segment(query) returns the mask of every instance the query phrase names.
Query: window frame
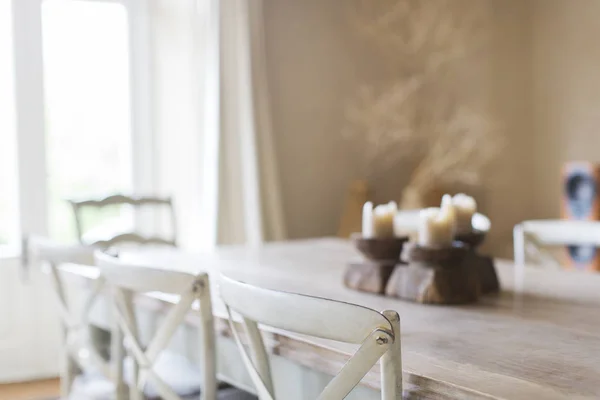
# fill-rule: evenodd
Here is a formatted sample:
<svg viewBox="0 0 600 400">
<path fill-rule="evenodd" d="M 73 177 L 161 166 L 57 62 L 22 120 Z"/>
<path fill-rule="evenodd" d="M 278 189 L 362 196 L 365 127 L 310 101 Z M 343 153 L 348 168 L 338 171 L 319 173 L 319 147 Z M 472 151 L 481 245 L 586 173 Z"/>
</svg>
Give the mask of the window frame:
<svg viewBox="0 0 600 400">
<path fill-rule="evenodd" d="M 14 81 L 16 147 L 17 157 L 17 177 L 18 215 L 17 234 L 24 238 L 28 235 L 47 235 L 49 230 L 49 203 L 47 175 L 47 158 L 45 116 L 45 104 L 42 35 L 42 4 L 47 0 L 12 0 L 12 14 Z M 147 0 L 70 0 L 93 2 L 118 3 L 126 8 L 129 28 L 131 115 L 131 150 L 133 189 L 136 193 L 148 193 L 156 190 L 156 151 L 152 120 L 152 75 L 150 41 L 150 20 Z M 21 242 L 5 246 L 0 246 L 0 259 L 17 257 L 21 251 Z"/>
</svg>

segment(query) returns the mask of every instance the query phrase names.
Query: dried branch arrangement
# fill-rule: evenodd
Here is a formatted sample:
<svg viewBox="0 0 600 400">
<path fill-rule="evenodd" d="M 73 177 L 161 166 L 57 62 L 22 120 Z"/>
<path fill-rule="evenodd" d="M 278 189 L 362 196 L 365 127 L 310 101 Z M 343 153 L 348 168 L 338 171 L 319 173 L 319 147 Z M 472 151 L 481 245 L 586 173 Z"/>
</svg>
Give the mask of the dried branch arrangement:
<svg viewBox="0 0 600 400">
<path fill-rule="evenodd" d="M 465 90 L 464 67 L 485 50 L 488 37 L 485 0 L 354 0 L 351 21 L 357 32 L 382 54 L 390 70 L 389 79 L 361 87 L 346 109 L 347 127 L 342 134 L 352 146 L 360 163 L 361 178 L 371 181 L 399 166 L 412 168 L 411 177 L 403 195 L 404 208 L 418 206 L 418 198 L 436 187 L 462 183 L 475 185 L 480 182 L 482 170 L 497 152 L 503 141 L 500 133 L 490 118 L 486 105 L 471 101 Z"/>
</svg>

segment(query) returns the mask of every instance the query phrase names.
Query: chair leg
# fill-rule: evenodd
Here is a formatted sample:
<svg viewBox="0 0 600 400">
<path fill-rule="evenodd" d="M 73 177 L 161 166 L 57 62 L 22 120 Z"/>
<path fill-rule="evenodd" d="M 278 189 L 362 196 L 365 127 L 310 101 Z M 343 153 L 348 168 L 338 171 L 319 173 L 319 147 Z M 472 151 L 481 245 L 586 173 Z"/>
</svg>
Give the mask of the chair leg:
<svg viewBox="0 0 600 400">
<path fill-rule="evenodd" d="M 388 310 L 381 313 L 391 322 L 395 339 L 393 344 L 383 356 L 381 362 L 382 400 L 402 400 L 403 396 L 403 374 L 402 367 L 401 344 L 401 337 L 400 322 L 398 312 Z"/>
<path fill-rule="evenodd" d="M 124 381 L 123 374 L 124 355 L 125 351 L 123 339 L 123 334 L 117 323 L 116 318 L 114 318 L 111 328 L 111 366 L 113 373 L 112 379 L 115 389 L 115 400 L 123 400 L 127 399 L 127 387 Z"/>
<path fill-rule="evenodd" d="M 127 352 L 132 363 L 131 372 L 131 378 L 129 384 L 129 400 L 144 400 L 143 387 L 139 387 L 138 384 L 140 376 L 140 368 L 137 360 L 132 350 Z M 135 315 L 135 309 L 133 300 L 134 294 L 132 291 L 124 290 L 123 293 L 126 307 L 128 311 L 127 313 L 132 320 L 134 330 L 133 334 L 137 337 L 138 334 L 137 329 L 137 323 Z M 123 331 L 119 331 L 123 334 Z"/>
<path fill-rule="evenodd" d="M 139 378 L 140 372 L 138 363 L 136 362 L 133 354 L 129 354 L 129 357 L 132 361 L 132 366 L 131 381 L 129 387 L 129 400 L 144 400 L 143 392 L 143 388 L 138 387 Z"/>
<path fill-rule="evenodd" d="M 61 356 L 60 375 L 60 393 L 62 399 L 68 399 L 71 392 L 73 383 L 77 375 L 78 369 L 76 364 L 65 348 Z"/>
<path fill-rule="evenodd" d="M 200 311 L 202 322 L 201 326 L 202 334 L 202 350 L 201 359 L 203 379 L 202 386 L 202 400 L 216 400 L 217 392 L 216 365 L 216 358 L 214 320 L 212 312 L 211 296 L 209 283 L 207 278 L 203 280 L 204 286 L 203 291 L 199 297 L 200 301 Z"/>
</svg>

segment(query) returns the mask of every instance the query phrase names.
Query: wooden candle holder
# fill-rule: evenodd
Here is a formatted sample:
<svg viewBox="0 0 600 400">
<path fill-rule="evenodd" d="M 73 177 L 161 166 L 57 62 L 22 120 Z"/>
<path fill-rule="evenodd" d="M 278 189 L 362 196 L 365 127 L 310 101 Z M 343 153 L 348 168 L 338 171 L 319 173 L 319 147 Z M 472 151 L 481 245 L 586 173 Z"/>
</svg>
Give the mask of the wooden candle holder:
<svg viewBox="0 0 600 400">
<path fill-rule="evenodd" d="M 344 278 L 344 284 L 348 287 L 355 290 L 379 294 L 383 294 L 385 290 L 387 283 L 395 267 L 400 261 L 400 256 L 402 252 L 404 244 L 408 241 L 408 237 L 380 238 L 363 238 L 360 234 L 353 237 L 355 245 L 365 258 L 365 260 L 350 263 L 346 270 Z"/>
<path fill-rule="evenodd" d="M 444 248 L 428 248 L 415 245 L 408 249 L 409 266 L 396 266 L 389 280 L 385 291 L 386 295 L 426 304 L 461 304 L 474 302 L 478 299 L 480 292 L 480 282 L 479 275 L 468 263 L 470 247 L 460 242 L 455 242 L 452 247 Z"/>
<path fill-rule="evenodd" d="M 484 242 L 486 233 L 482 231 L 475 230 L 472 232 L 467 234 L 457 235 L 454 239 L 465 244 L 471 249 L 467 262 L 476 270 L 479 275 L 480 280 L 481 294 L 496 293 L 500 291 L 500 283 L 495 268 L 493 258 L 479 254 L 477 250 L 482 243 Z"/>
</svg>

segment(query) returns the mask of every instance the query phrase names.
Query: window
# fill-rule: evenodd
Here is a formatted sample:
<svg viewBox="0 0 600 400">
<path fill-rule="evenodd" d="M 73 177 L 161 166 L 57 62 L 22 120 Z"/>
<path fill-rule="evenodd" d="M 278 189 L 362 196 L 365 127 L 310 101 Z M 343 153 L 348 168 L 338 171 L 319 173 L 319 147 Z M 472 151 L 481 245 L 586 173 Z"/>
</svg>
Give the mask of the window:
<svg viewBox="0 0 600 400">
<path fill-rule="evenodd" d="M 21 234 L 41 234 L 65 241 L 75 241 L 75 225 L 66 199 L 96 196 L 118 192 L 145 192 L 153 190 L 152 154 L 154 150 L 149 120 L 150 116 L 149 64 L 146 0 L 31 0 L 27 1 L 0 1 L 0 246 L 18 244 Z M 96 228 L 102 218 L 102 227 L 113 231 L 130 230 L 135 219 L 131 210 L 107 209 L 84 214 L 84 228 Z"/>
<path fill-rule="evenodd" d="M 47 0 L 42 8 L 44 74 L 49 205 L 49 230 L 52 237 L 65 241 L 76 239 L 74 223 L 66 225 L 65 221 L 72 221 L 72 214 L 65 199 L 76 197 L 93 197 L 103 194 L 132 191 L 132 156 L 131 103 L 129 73 L 129 32 L 126 9 L 122 4 L 87 1 L 75 1 Z M 112 209 L 88 210 L 83 223 L 86 229 L 97 227 L 115 232 L 132 230 L 133 219 L 130 210 Z"/>
<path fill-rule="evenodd" d="M 16 150 L 16 139 L 14 119 L 14 101 L 12 35 L 11 12 L 11 1 L 0 1 L 0 8 L 0 245 L 14 245 L 18 239 L 18 204 Z"/>
</svg>

